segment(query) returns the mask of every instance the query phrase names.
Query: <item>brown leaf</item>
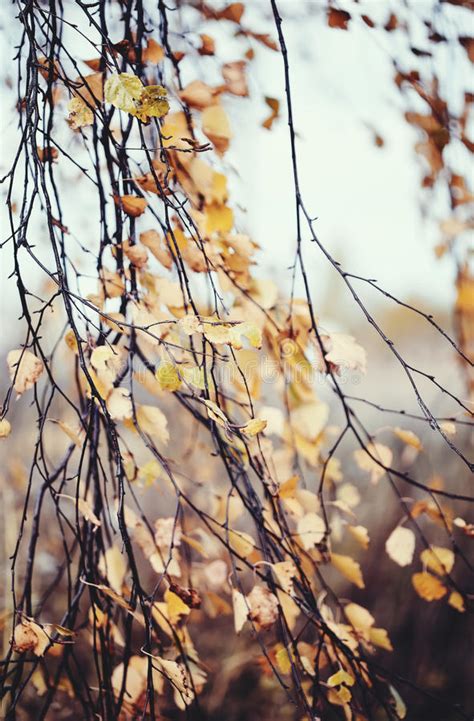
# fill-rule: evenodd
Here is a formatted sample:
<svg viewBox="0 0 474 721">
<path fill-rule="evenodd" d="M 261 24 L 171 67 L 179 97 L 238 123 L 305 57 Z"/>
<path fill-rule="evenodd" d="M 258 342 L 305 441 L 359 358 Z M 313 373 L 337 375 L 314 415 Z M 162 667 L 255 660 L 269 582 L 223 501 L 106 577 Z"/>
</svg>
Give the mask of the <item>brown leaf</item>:
<svg viewBox="0 0 474 721">
<path fill-rule="evenodd" d="M 398 28 L 399 25 L 397 16 L 393 13 L 392 12 L 387 22 L 384 27 L 384 28 L 387 32 L 391 32 Z"/>
<path fill-rule="evenodd" d="M 157 64 L 162 61 L 165 55 L 162 46 L 158 43 L 152 38 L 149 38 L 147 42 L 147 46 L 143 53 L 143 60 L 148 63 Z"/>
<path fill-rule="evenodd" d="M 202 14 L 208 19 L 219 20 L 225 19 L 238 24 L 241 20 L 245 9 L 244 3 L 237 2 L 229 4 L 221 10 L 216 10 L 202 2 L 197 7 Z"/>
<path fill-rule="evenodd" d="M 270 107 L 271 111 L 270 116 L 262 123 L 262 127 L 263 127 L 269 130 L 272 128 L 273 123 L 275 119 L 279 117 L 279 110 L 280 104 L 278 99 L 273 98 L 269 97 L 265 97 L 266 104 Z"/>
<path fill-rule="evenodd" d="M 202 110 L 216 103 L 215 94 L 216 96 L 216 90 L 200 80 L 195 80 L 190 83 L 182 90 L 179 93 L 180 98 L 188 105 L 199 110 Z"/>
<path fill-rule="evenodd" d="M 170 583 L 170 590 L 175 594 L 183 601 L 185 605 L 192 609 L 197 609 L 201 607 L 202 600 L 198 592 L 193 588 L 184 588 L 180 586 L 176 583 Z"/>
<path fill-rule="evenodd" d="M 40 657 L 44 655 L 46 649 L 51 643 L 49 637 L 42 627 L 33 621 L 27 619 L 23 619 L 20 624 L 15 627 L 13 641 L 13 647 L 16 652 L 23 653 L 27 651 L 32 651 L 35 655 Z"/>
<path fill-rule="evenodd" d="M 459 37 L 459 41 L 466 51 L 466 52 L 471 63 L 474 63 L 474 38 L 465 36 L 463 37 Z"/>
<path fill-rule="evenodd" d="M 328 26 L 332 28 L 347 30 L 348 28 L 348 24 L 351 19 L 351 15 L 346 11 L 333 8 L 329 8 L 327 18 Z"/>
<path fill-rule="evenodd" d="M 224 64 L 222 68 L 222 74 L 225 81 L 225 87 L 226 91 L 240 97 L 248 97 L 248 88 L 245 71 L 247 63 L 244 61 L 235 61 Z"/>
<path fill-rule="evenodd" d="M 198 51 L 200 55 L 205 56 L 210 56 L 214 55 L 215 51 L 215 40 L 210 36 L 206 34 L 201 34 L 200 36 L 202 44 Z"/>
<path fill-rule="evenodd" d="M 98 72 L 86 76 L 77 78 L 76 81 L 76 86 L 73 90 L 74 94 L 82 99 L 85 104 L 93 108 L 103 100 L 103 73 Z"/>
<path fill-rule="evenodd" d="M 122 208 L 122 209 L 129 217 L 138 217 L 142 215 L 148 205 L 147 201 L 143 198 L 132 195 L 126 195 L 120 196 L 114 195 L 114 201 L 117 206 Z"/>
</svg>

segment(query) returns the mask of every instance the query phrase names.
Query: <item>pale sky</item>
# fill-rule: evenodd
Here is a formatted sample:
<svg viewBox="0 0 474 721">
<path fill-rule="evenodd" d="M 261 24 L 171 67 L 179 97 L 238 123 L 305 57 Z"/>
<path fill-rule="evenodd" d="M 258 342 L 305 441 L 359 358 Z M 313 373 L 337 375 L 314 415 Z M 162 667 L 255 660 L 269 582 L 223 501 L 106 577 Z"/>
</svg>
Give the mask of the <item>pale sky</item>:
<svg viewBox="0 0 474 721">
<path fill-rule="evenodd" d="M 283 23 L 289 50 L 302 191 L 309 211 L 318 218 L 316 226 L 320 238 L 349 271 L 378 279 L 386 289 L 404 299 L 420 295 L 428 306 L 451 308 L 454 298 L 454 264 L 451 258 L 437 260 L 432 249 L 441 240 L 436 221 L 422 218 L 420 211 L 422 169 L 413 148 L 420 136 L 402 119 L 406 107 L 392 81 L 393 70 L 387 48 L 411 62 L 404 35 L 396 31 L 385 38 L 368 29 L 362 22 L 353 21 L 348 32 L 327 28 L 320 13 L 321 3 L 280 2 L 281 13 L 294 16 Z M 239 203 L 245 210 L 237 214 L 239 231 L 248 232 L 262 247 L 260 275 L 271 275 L 283 287 L 288 287 L 290 273 L 285 270 L 292 261 L 295 245 L 293 191 L 284 100 L 283 69 L 280 55 L 258 45 L 255 61 L 248 66 L 252 100 L 226 98 L 224 102 L 234 126 L 235 138 L 226 159 L 236 173 L 231 174 L 232 201 Z M 437 60 L 444 93 L 456 98 L 460 88 L 474 90 L 472 75 L 462 48 L 437 46 Z M 312 244 L 306 243 L 306 258 L 316 298 L 326 295 L 334 280 L 327 263 Z M 71 173 L 71 192 L 65 203 L 67 224 L 80 232 L 82 241 L 95 230 L 87 224 L 87 203 L 80 195 Z M 4 111 L 1 115 L 3 146 L 2 163 L 5 167 L 18 139 L 11 93 L 5 93 Z M 275 35 L 268 2 L 255 0 L 246 11 L 250 27 Z M 199 77 L 211 83 L 218 81 L 213 59 L 199 58 L 188 68 L 183 64 L 186 82 Z M 237 40 L 231 43 L 215 23 L 210 31 L 216 38 L 219 56 L 223 61 L 239 59 L 243 51 Z M 268 113 L 263 96 L 277 97 L 282 103 L 281 117 L 269 132 L 259 126 Z M 365 3 L 364 9 L 375 20 L 386 20 L 392 7 L 403 17 L 401 4 L 382 1 Z M 76 33 L 70 35 L 75 57 L 86 59 L 95 53 Z M 439 220 L 450 215 L 442 197 L 430 211 Z M 386 140 L 382 150 L 375 146 L 370 125 Z M 62 134 L 70 151 L 74 144 L 70 130 L 65 122 Z M 2 277 L 8 274 L 11 262 L 2 260 Z M 430 0 L 418 3 L 419 12 L 433 4 Z M 419 42 L 415 26 L 412 42 Z M 12 54 L 5 44 L 3 54 Z M 5 11 L 3 27 L 9 22 Z"/>
</svg>

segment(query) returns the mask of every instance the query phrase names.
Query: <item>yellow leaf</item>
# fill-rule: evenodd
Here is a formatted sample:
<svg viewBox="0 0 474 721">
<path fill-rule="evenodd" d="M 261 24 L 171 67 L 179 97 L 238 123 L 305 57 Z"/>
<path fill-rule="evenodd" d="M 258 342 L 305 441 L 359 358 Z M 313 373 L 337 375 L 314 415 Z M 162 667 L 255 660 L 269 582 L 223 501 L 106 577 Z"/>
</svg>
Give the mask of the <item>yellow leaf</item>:
<svg viewBox="0 0 474 721">
<path fill-rule="evenodd" d="M 93 112 L 80 97 L 73 97 L 68 104 L 69 115 L 67 121 L 70 126 L 73 130 L 83 127 L 92 125 L 94 120 L 94 116 Z"/>
<path fill-rule="evenodd" d="M 447 589 L 438 578 L 427 572 L 420 572 L 422 573 L 417 573 L 412 576 L 412 583 L 418 595 L 422 598 L 427 601 L 439 600 L 447 593 Z"/>
<path fill-rule="evenodd" d="M 165 676 L 171 683 L 174 688 L 179 692 L 188 703 L 193 700 L 194 694 L 192 690 L 189 686 L 185 665 L 159 657 L 153 656 L 153 663 Z"/>
<path fill-rule="evenodd" d="M 73 330 L 69 329 L 65 334 L 64 336 L 64 340 L 69 349 L 73 351 L 73 352 L 77 354 L 78 352 L 78 346 L 76 338 Z"/>
<path fill-rule="evenodd" d="M 328 691 L 328 701 L 332 704 L 336 704 L 342 706 L 346 706 L 350 701 L 352 697 L 350 690 L 346 686 L 342 686 L 338 689 L 330 688 Z"/>
<path fill-rule="evenodd" d="M 330 687 L 338 686 L 344 684 L 348 686 L 353 686 L 356 680 L 348 673 L 344 669 L 340 669 L 339 671 L 329 677 L 326 684 Z"/>
<path fill-rule="evenodd" d="M 114 601 L 116 604 L 125 610 L 143 625 L 143 621 L 142 617 L 135 613 L 129 604 L 125 600 L 122 596 L 104 584 L 96 584 L 85 580 L 81 578 L 81 582 L 87 585 L 95 588 L 99 590 Z"/>
<path fill-rule="evenodd" d="M 217 404 L 210 400 L 205 399 L 204 402 L 207 408 L 208 417 L 223 427 L 225 427 L 228 423 L 227 417 L 225 415 L 217 405 Z"/>
<path fill-rule="evenodd" d="M 65 498 L 71 501 L 76 505 L 77 503 L 77 508 L 87 521 L 98 527 L 101 526 L 101 521 L 95 514 L 93 510 L 89 504 L 85 499 L 79 498 L 74 497 L 66 494 L 58 493 L 57 497 Z"/>
<path fill-rule="evenodd" d="M 202 114 L 202 131 L 214 145 L 218 153 L 222 154 L 228 149 L 230 140 L 232 137 L 232 133 L 228 117 L 224 109 L 219 105 L 214 105 L 205 108 Z"/>
<path fill-rule="evenodd" d="M 160 478 L 161 474 L 161 467 L 157 460 L 152 459 L 138 469 L 138 474 L 137 476 L 138 480 L 142 486 L 147 487 L 153 484 L 156 480 Z"/>
<path fill-rule="evenodd" d="M 395 711 L 398 718 L 403 720 L 406 716 L 407 709 L 403 700 L 397 690 L 391 685 L 389 685 L 390 691 L 395 702 Z"/>
<path fill-rule="evenodd" d="M 249 421 L 243 426 L 240 429 L 242 433 L 250 437 L 252 437 L 260 433 L 265 429 L 267 425 L 267 421 L 262 419 L 254 418 Z"/>
<path fill-rule="evenodd" d="M 11 426 L 10 422 L 6 419 L 5 418 L 1 420 L 0 421 L 0 438 L 5 438 L 9 436 L 11 431 Z"/>
<path fill-rule="evenodd" d="M 173 363 L 169 362 L 164 362 L 159 365 L 155 373 L 155 376 L 159 383 L 162 390 L 175 391 L 179 389 L 181 385 L 181 380 Z"/>
<path fill-rule="evenodd" d="M 292 668 L 290 656 L 288 651 L 286 647 L 281 644 L 277 644 L 275 647 L 275 659 L 280 672 L 286 674 L 290 673 Z"/>
<path fill-rule="evenodd" d="M 419 451 L 422 450 L 422 445 L 420 440 L 417 435 L 410 430 L 405 430 L 401 428 L 397 427 L 393 429 L 395 435 L 406 444 L 414 448 Z"/>
<path fill-rule="evenodd" d="M 231 548 L 239 557 L 246 558 L 253 552 L 255 546 L 252 537 L 247 533 L 240 531 L 236 531 L 229 529 L 228 534 L 228 540 Z"/>
<path fill-rule="evenodd" d="M 440 575 L 450 574 L 454 566 L 455 558 L 454 554 L 451 549 L 436 546 L 431 546 L 430 548 L 422 551 L 420 555 L 420 558 L 424 566 Z"/>
<path fill-rule="evenodd" d="M 224 78 L 226 86 L 226 91 L 235 95 L 242 97 L 248 96 L 248 88 L 245 75 L 246 63 L 245 61 L 236 61 L 232 62 L 226 63 L 222 66 L 222 74 Z"/>
<path fill-rule="evenodd" d="M 141 80 L 135 75 L 128 73 L 115 74 L 110 76 L 105 83 L 104 90 L 105 101 L 110 103 L 119 109 L 129 113 L 134 114 L 136 109 L 136 102 L 140 97 L 142 93 L 143 87 Z"/>
<path fill-rule="evenodd" d="M 358 630 L 365 631 L 372 627 L 375 622 L 374 618 L 366 608 L 355 603 L 350 603 L 345 606 L 344 611 L 347 618 L 354 628 Z"/>
<path fill-rule="evenodd" d="M 357 542 L 367 551 L 370 541 L 368 531 L 365 527 L 360 525 L 356 526 L 349 525 L 348 530 Z"/>
<path fill-rule="evenodd" d="M 386 630 L 382 628 L 371 628 L 369 631 L 369 638 L 372 643 L 376 646 L 384 649 L 388 651 L 393 651 L 393 647 L 391 643 Z"/>
<path fill-rule="evenodd" d="M 99 564 L 99 569 L 103 575 L 108 581 L 110 586 L 116 593 L 121 594 L 123 582 L 127 568 L 127 565 L 124 556 L 116 546 L 110 546 L 105 552 Z"/>
<path fill-rule="evenodd" d="M 361 589 L 365 588 L 362 574 L 360 566 L 356 561 L 349 556 L 332 553 L 331 556 L 331 563 L 339 572 L 351 582 Z"/>
<path fill-rule="evenodd" d="M 205 222 L 204 229 L 204 235 L 209 236 L 215 233 L 228 233 L 231 231 L 234 224 L 234 214 L 232 209 L 225 205 L 219 205 L 213 204 L 206 207 L 204 213 L 204 218 Z"/>
<path fill-rule="evenodd" d="M 196 366 L 192 367 L 181 366 L 179 369 L 179 374 L 184 381 L 190 385 L 201 390 L 205 389 L 204 369 Z"/>
<path fill-rule="evenodd" d="M 271 565 L 279 584 L 286 593 L 291 595 L 294 591 L 293 584 L 293 579 L 297 574 L 297 569 L 293 561 L 283 561 Z"/>
<path fill-rule="evenodd" d="M 168 589 L 164 594 L 164 598 L 167 605 L 167 611 L 170 622 L 174 625 L 180 621 L 183 616 L 189 615 L 191 609 L 182 600 L 177 594 Z"/>
<path fill-rule="evenodd" d="M 453 591 L 450 595 L 448 600 L 448 604 L 460 612 L 465 612 L 465 607 L 464 600 L 461 594 L 457 591 Z"/>
<path fill-rule="evenodd" d="M 148 661 L 145 657 L 132 656 L 129 660 L 126 671 L 124 663 L 121 663 L 114 668 L 111 677 L 111 684 L 117 699 L 120 695 L 125 682 L 125 697 L 128 703 L 132 705 L 136 704 L 146 689 L 147 683 Z M 160 688 L 160 684 L 155 683 L 157 679 L 153 678 L 155 689 Z"/>
<path fill-rule="evenodd" d="M 264 630 L 270 627 L 277 621 L 279 613 L 278 606 L 278 599 L 274 594 L 270 592 L 266 586 L 257 583 L 247 597 L 247 601 L 250 608 L 250 618 L 260 630 Z"/>
<path fill-rule="evenodd" d="M 151 85 L 143 88 L 135 110 L 132 114 L 145 122 L 151 117 L 162 117 L 169 112 L 169 104 L 167 98 L 167 91 L 161 85 Z"/>
<path fill-rule="evenodd" d="M 412 563 L 416 540 L 414 533 L 409 528 L 399 527 L 395 528 L 388 538 L 385 545 L 386 552 L 393 561 L 403 567 Z"/>
</svg>

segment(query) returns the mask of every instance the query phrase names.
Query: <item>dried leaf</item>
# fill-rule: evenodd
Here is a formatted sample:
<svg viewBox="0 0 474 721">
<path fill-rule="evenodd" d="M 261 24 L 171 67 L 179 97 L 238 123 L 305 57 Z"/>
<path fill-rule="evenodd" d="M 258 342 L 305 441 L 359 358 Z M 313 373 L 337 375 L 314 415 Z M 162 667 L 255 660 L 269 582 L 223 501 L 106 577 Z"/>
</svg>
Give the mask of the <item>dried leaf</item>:
<svg viewBox="0 0 474 721">
<path fill-rule="evenodd" d="M 9 370 L 10 380 L 14 382 L 14 390 L 20 395 L 33 387 L 38 380 L 44 370 L 44 366 L 42 361 L 30 351 L 22 349 L 17 349 L 9 352 L 7 356 L 7 362 Z"/>
<path fill-rule="evenodd" d="M 121 73 L 111 75 L 105 83 L 104 90 L 104 95 L 106 102 L 110 103 L 119 109 L 131 114 L 135 114 L 136 108 L 136 103 L 142 94 L 143 86 L 141 81 L 137 76 L 130 73 Z"/>
<path fill-rule="evenodd" d="M 147 45 L 143 53 L 143 60 L 148 63 L 157 64 L 163 60 L 165 56 L 164 50 L 160 44 L 156 42 L 153 38 L 148 38 Z"/>
<path fill-rule="evenodd" d="M 134 218 L 142 215 L 149 203 L 144 198 L 130 194 L 121 196 L 114 195 L 114 202 L 119 207 L 129 216 Z"/>
<path fill-rule="evenodd" d="M 263 121 L 262 126 L 268 130 L 271 130 L 273 123 L 279 116 L 280 103 L 278 99 L 273 98 L 269 97 L 265 97 L 265 101 L 271 111 L 270 115 L 267 119 Z"/>
<path fill-rule="evenodd" d="M 89 504 L 85 499 L 79 498 L 65 494 L 59 493 L 58 492 L 57 497 L 65 498 L 69 500 L 74 503 L 80 513 L 84 516 L 85 520 L 90 522 L 97 527 L 101 526 L 101 521 L 95 514 L 93 510 Z"/>
<path fill-rule="evenodd" d="M 20 653 L 28 651 L 32 651 L 36 656 L 41 657 L 44 655 L 45 651 L 51 642 L 49 637 L 42 627 L 33 621 L 25 618 L 15 628 L 14 632 L 13 643 L 14 650 Z"/>
<path fill-rule="evenodd" d="M 245 73 L 247 63 L 244 61 L 235 61 L 233 62 L 225 63 L 222 68 L 222 73 L 225 83 L 225 87 L 226 91 L 240 97 L 248 97 L 248 87 Z"/>
<path fill-rule="evenodd" d="M 265 429 L 267 425 L 267 421 L 262 419 L 254 418 L 249 421 L 243 426 L 239 429 L 243 434 L 247 436 L 252 437 L 260 433 Z"/>
<path fill-rule="evenodd" d="M 234 619 L 234 627 L 237 634 L 241 631 L 247 619 L 249 611 L 244 595 L 239 591 L 235 589 L 232 589 L 232 595 Z"/>
<path fill-rule="evenodd" d="M 112 589 L 119 594 L 122 592 L 122 587 L 127 567 L 127 566 L 124 556 L 116 546 L 111 546 L 106 550 L 104 555 L 101 559 L 99 566 L 101 572 L 108 581 Z"/>
<path fill-rule="evenodd" d="M 75 130 L 83 127 L 92 125 L 94 120 L 94 116 L 93 112 L 80 97 L 73 97 L 68 104 L 69 115 L 67 121 L 72 129 Z"/>
<path fill-rule="evenodd" d="M 271 627 L 278 618 L 278 600 L 276 596 L 268 590 L 267 586 L 259 585 L 255 585 L 251 592 L 247 597 L 247 601 L 250 608 L 250 612 L 249 616 L 259 629 L 265 630 Z"/>
</svg>

